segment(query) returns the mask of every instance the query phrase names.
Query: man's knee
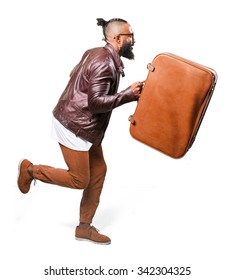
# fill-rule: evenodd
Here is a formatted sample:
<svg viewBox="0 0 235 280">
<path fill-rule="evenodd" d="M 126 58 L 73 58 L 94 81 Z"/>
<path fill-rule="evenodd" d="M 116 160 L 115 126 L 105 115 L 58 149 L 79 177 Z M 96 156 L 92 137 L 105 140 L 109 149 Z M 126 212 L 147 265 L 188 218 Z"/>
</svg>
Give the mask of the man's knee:
<svg viewBox="0 0 235 280">
<path fill-rule="evenodd" d="M 86 189 L 90 183 L 91 182 L 93 182 L 93 180 L 98 180 L 98 181 L 102 180 L 102 182 L 105 178 L 107 171 L 107 166 L 104 160 L 103 162 L 98 165 L 93 169 L 92 169 L 90 174 L 85 174 L 78 176 L 79 175 L 70 174 L 71 176 L 71 182 L 72 186 L 71 187 L 75 189 Z"/>
<path fill-rule="evenodd" d="M 76 189 L 86 189 L 89 184 L 90 180 L 90 176 L 81 176 L 79 177 L 71 174 L 71 183 L 73 188 Z"/>
<path fill-rule="evenodd" d="M 105 177 L 107 172 L 107 166 L 105 162 L 104 161 L 101 165 L 100 163 L 99 169 L 97 169 L 97 175 L 99 176 L 100 174 L 101 177 Z"/>
</svg>

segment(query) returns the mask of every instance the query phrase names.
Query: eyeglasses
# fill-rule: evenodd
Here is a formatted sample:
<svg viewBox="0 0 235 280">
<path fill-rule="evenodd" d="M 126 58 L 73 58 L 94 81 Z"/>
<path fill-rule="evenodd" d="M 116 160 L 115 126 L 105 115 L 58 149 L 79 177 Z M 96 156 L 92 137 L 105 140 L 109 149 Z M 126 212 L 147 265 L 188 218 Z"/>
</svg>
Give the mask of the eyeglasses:
<svg viewBox="0 0 235 280">
<path fill-rule="evenodd" d="M 118 35 L 114 37 L 114 39 L 120 36 L 129 36 L 133 41 L 134 39 L 134 33 L 124 34 L 125 33 L 121 34 L 118 34 Z"/>
</svg>

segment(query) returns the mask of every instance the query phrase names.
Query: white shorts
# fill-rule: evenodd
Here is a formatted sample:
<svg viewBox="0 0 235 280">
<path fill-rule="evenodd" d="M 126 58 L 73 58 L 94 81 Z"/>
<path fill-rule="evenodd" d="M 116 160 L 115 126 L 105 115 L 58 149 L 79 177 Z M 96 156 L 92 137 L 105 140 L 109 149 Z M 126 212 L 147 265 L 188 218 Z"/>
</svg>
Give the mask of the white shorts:
<svg viewBox="0 0 235 280">
<path fill-rule="evenodd" d="M 71 149 L 79 151 L 88 151 L 92 145 L 90 142 L 80 138 L 81 137 L 78 137 L 73 133 L 67 129 L 53 116 L 52 121 L 51 137 L 58 142 L 63 145 Z"/>
</svg>

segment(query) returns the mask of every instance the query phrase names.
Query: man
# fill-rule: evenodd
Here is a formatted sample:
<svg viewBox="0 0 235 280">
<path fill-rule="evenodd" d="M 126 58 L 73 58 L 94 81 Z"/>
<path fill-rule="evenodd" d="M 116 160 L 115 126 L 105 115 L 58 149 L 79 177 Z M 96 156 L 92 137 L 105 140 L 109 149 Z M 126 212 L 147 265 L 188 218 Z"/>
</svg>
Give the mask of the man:
<svg viewBox="0 0 235 280">
<path fill-rule="evenodd" d="M 53 111 L 52 134 L 53 138 L 58 141 L 65 161 L 69 169 L 67 170 L 56 168 L 45 165 L 33 165 L 29 160 L 25 159 L 19 163 L 18 187 L 22 193 L 28 193 L 32 180 L 39 180 L 43 182 L 65 187 L 76 189 L 83 189 L 83 194 L 80 205 L 80 222 L 75 231 L 75 237 L 79 240 L 87 240 L 101 244 L 111 244 L 110 238 L 99 233 L 91 224 L 98 205 L 106 173 L 106 164 L 103 156 L 101 144 L 113 109 L 126 103 L 138 100 L 142 90 L 143 82 L 138 82 L 134 83 L 125 90 L 117 93 L 120 75 L 124 76 L 123 68 L 124 67 L 120 57 L 125 57 L 129 59 L 133 59 L 134 55 L 132 51 L 135 41 L 132 29 L 128 22 L 122 19 L 112 19 L 108 21 L 98 18 L 97 25 L 102 26 L 106 46 L 92 49 L 85 52 L 81 60 L 71 73 L 69 81 L 56 106 Z"/>
</svg>

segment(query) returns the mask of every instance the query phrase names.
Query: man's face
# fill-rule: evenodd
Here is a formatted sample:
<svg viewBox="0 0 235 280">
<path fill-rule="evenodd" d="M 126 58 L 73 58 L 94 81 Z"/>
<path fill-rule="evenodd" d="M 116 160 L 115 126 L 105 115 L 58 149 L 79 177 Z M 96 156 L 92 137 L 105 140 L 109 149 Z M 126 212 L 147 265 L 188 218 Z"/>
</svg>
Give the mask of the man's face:
<svg viewBox="0 0 235 280">
<path fill-rule="evenodd" d="M 121 42 L 121 46 L 119 51 L 119 55 L 128 59 L 134 59 L 133 47 L 135 42 L 134 35 L 134 34 L 130 25 L 128 24 L 126 24 L 123 29 L 121 33 L 119 34 L 119 38 Z"/>
</svg>

